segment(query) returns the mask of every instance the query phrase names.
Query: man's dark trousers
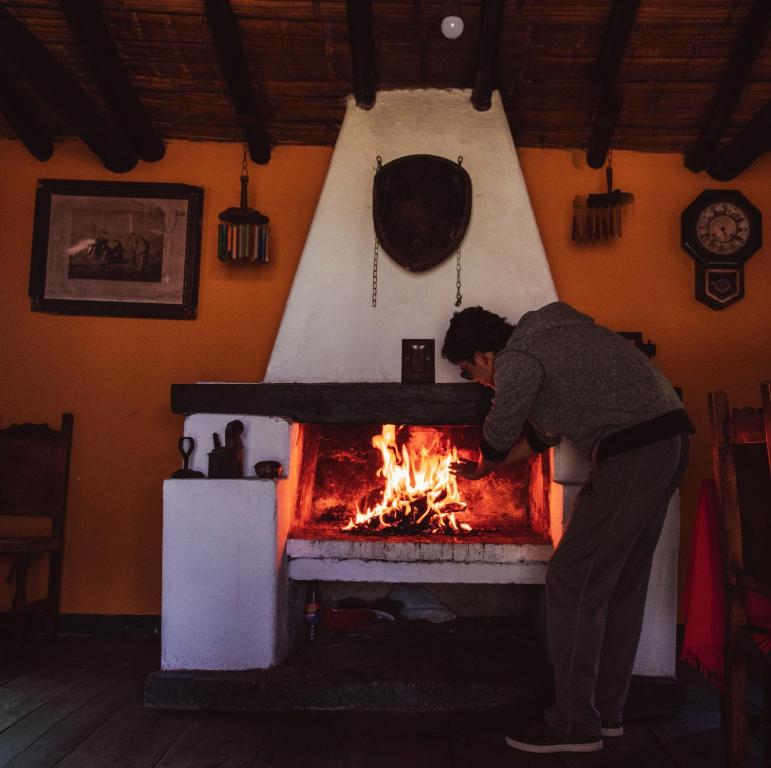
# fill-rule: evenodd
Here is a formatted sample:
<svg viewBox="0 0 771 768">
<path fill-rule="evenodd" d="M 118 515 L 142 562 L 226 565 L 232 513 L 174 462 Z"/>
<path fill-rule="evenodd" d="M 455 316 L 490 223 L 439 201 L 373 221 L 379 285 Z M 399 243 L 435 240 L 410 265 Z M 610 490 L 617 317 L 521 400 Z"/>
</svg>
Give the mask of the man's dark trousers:
<svg viewBox="0 0 771 768">
<path fill-rule="evenodd" d="M 546 579 L 546 599 L 548 648 L 555 675 L 555 702 L 546 715 L 547 722 L 567 733 L 600 736 L 600 722 L 621 722 L 641 630 L 647 589 L 654 552 L 666 517 L 669 500 L 677 488 L 688 461 L 689 436 L 678 436 L 605 458 L 593 466 L 590 477 L 578 495 L 565 532 L 548 565 Z"/>
</svg>

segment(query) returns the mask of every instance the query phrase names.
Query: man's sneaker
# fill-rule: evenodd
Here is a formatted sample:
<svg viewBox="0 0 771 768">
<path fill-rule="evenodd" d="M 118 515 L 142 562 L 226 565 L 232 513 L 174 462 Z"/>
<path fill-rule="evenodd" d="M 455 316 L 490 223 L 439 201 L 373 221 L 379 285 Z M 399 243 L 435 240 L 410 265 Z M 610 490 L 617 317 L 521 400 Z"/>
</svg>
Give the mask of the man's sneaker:
<svg viewBox="0 0 771 768">
<path fill-rule="evenodd" d="M 624 733 L 623 723 L 619 721 L 602 721 L 600 730 L 603 737 L 621 737 Z"/>
<path fill-rule="evenodd" d="M 560 731 L 543 720 L 532 725 L 514 729 L 509 732 L 505 739 L 506 743 L 513 748 L 523 751 L 533 753 L 582 752 L 593 752 L 602 749 L 604 742 L 597 736 L 580 736 Z"/>
</svg>

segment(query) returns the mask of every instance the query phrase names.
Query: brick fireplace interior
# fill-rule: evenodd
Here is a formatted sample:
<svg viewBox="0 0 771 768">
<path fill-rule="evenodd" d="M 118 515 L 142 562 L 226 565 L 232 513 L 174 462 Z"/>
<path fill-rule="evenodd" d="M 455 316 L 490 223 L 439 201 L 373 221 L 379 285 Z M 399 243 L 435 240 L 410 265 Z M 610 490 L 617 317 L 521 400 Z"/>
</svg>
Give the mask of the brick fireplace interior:
<svg viewBox="0 0 771 768">
<path fill-rule="evenodd" d="M 458 492 L 464 508 L 458 511 L 457 519 L 471 528 L 457 531 L 449 527 L 433 533 L 427 529 L 429 515 L 424 515 L 425 495 L 415 491 L 412 506 L 413 522 L 401 517 L 385 527 L 375 518 L 370 524 L 343 530 L 354 516 L 356 507 L 363 511 L 381 502 L 385 487 L 382 454 L 372 443 L 381 433 L 381 425 L 350 425 L 304 424 L 300 426 L 302 460 L 294 517 L 289 536 L 293 539 L 329 540 L 353 537 L 357 539 L 387 537 L 392 543 L 453 536 L 465 542 L 552 544 L 549 534 L 549 478 L 543 474 L 549 465 L 540 455 L 475 482 L 458 481 Z M 399 460 L 404 449 L 414 462 L 422 447 L 430 457 L 447 455 L 454 447 L 459 458 L 476 458 L 482 429 L 477 425 L 397 425 L 394 429 Z"/>
</svg>

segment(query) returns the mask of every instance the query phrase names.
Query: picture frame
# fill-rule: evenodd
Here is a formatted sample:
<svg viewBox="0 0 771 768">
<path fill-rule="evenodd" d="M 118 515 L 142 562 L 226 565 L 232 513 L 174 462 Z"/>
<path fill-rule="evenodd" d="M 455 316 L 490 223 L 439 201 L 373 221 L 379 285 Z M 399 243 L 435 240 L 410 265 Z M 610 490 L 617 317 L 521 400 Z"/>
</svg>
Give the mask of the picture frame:
<svg viewBox="0 0 771 768">
<path fill-rule="evenodd" d="M 195 319 L 197 310 L 203 203 L 203 188 L 185 184 L 146 182 L 109 182 L 53 179 L 40 179 L 37 183 L 29 288 L 32 310 L 57 314 L 176 319 Z"/>
</svg>

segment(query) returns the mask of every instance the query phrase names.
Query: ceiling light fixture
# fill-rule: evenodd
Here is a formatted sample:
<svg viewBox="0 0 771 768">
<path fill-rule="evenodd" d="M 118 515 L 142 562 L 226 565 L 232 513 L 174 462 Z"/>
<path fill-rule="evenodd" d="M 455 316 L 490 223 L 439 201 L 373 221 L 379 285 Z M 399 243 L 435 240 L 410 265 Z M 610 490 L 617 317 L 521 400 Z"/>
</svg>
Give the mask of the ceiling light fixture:
<svg viewBox="0 0 771 768">
<path fill-rule="evenodd" d="M 460 15 L 460 4 L 455 0 L 444 0 L 442 7 L 441 32 L 447 38 L 453 40 L 459 38 L 464 29 L 464 23 Z"/>
</svg>

